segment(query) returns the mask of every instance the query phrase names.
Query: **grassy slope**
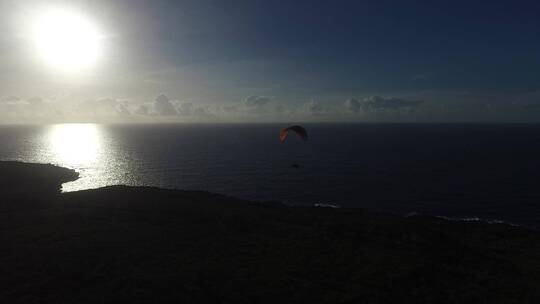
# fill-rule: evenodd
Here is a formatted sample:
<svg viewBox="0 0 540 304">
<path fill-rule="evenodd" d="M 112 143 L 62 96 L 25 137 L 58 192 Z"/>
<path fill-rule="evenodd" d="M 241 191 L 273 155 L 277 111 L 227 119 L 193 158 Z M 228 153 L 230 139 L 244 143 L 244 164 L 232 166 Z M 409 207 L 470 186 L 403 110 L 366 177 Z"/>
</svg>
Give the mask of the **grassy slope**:
<svg viewBox="0 0 540 304">
<path fill-rule="evenodd" d="M 303 208 L 290 208 L 257 204 L 203 192 L 190 192 L 119 186 L 59 195 L 50 194 L 25 198 L 21 195 L 2 200 L 0 208 L 0 303 L 116 303 L 122 301 L 141 303 L 180 301 L 222 303 L 403 303 L 534 303 L 540 299 L 540 237 L 538 233 L 503 225 L 452 222 L 426 217 L 405 218 L 367 213 L 361 210 Z M 44 167 L 34 166 L 31 176 L 52 174 L 46 185 L 63 182 L 69 175 L 57 168 L 45 174 Z"/>
</svg>

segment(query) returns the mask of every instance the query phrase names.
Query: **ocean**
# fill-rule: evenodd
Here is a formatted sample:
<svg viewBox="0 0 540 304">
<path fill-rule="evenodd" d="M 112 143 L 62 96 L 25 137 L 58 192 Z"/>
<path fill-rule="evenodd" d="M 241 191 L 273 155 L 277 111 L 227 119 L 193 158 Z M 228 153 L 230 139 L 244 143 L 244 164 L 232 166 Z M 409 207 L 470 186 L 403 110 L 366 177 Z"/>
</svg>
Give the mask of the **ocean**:
<svg viewBox="0 0 540 304">
<path fill-rule="evenodd" d="M 254 200 L 282 202 L 291 205 L 329 205 L 350 208 L 361 208 L 404 215 L 418 213 L 458 219 L 499 221 L 540 228 L 540 125 L 530 124 L 305 124 L 310 139 L 306 142 L 293 135 L 284 143 L 279 142 L 279 131 L 283 124 L 191 124 L 131 125 L 59 124 L 38 126 L 0 126 L 0 159 L 54 164 L 75 169 L 81 174 L 80 179 L 63 185 L 63 191 L 75 191 L 117 184 L 208 191 Z"/>
</svg>

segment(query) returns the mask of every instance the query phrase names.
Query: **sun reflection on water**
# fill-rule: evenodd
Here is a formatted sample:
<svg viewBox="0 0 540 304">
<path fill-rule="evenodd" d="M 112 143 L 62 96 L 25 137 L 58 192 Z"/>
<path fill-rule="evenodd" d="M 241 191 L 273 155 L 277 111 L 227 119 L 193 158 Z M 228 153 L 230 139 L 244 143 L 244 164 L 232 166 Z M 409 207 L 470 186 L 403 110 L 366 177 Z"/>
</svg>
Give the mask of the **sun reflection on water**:
<svg viewBox="0 0 540 304">
<path fill-rule="evenodd" d="M 48 140 L 49 150 L 54 163 L 61 166 L 74 169 L 80 173 L 80 178 L 76 181 L 63 184 L 62 191 L 73 191 L 77 190 L 97 187 L 106 178 L 105 173 L 105 169 L 106 163 L 103 158 L 105 147 L 102 131 L 100 126 L 95 124 L 59 124 L 51 127 L 48 133 Z"/>
<path fill-rule="evenodd" d="M 102 144 L 99 129 L 95 124 L 63 124 L 53 126 L 49 134 L 49 139 L 50 147 L 57 163 L 74 168 L 84 168 L 89 167 L 99 160 L 99 154 Z"/>
</svg>

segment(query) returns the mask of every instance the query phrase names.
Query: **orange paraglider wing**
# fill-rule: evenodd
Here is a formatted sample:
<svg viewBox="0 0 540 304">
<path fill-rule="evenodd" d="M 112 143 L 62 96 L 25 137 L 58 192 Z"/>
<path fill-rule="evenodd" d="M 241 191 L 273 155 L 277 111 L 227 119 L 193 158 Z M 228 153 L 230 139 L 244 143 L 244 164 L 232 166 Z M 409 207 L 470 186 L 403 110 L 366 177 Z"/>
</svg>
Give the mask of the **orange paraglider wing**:
<svg viewBox="0 0 540 304">
<path fill-rule="evenodd" d="M 297 125 L 295 125 L 281 130 L 280 133 L 280 141 L 283 142 L 284 142 L 288 135 L 289 130 L 290 131 L 294 131 L 299 137 L 305 141 L 308 139 L 308 135 L 306 130 L 304 127 Z"/>
<path fill-rule="evenodd" d="M 284 142 L 287 137 L 288 133 L 288 130 L 286 129 L 281 129 L 280 132 L 280 141 L 283 142 Z"/>
</svg>

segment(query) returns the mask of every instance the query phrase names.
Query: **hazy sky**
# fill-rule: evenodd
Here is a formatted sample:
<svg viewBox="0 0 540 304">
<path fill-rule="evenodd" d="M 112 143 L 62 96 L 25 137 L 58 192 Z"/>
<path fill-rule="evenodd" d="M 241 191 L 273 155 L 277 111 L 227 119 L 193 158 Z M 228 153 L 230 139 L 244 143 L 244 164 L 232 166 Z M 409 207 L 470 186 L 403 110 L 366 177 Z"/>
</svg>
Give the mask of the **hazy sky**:
<svg viewBox="0 0 540 304">
<path fill-rule="evenodd" d="M 208 0 L 146 1 L 141 0 L 63 1 L 0 0 L 0 123 L 84 121 L 122 122 L 185 121 L 448 121 L 540 121 L 540 5 L 535 1 L 321 1 Z M 82 71 L 64 71 L 44 62 L 36 53 L 31 32 L 42 12 L 50 8 L 66 10 L 85 17 L 99 32 L 100 56 L 92 66 Z"/>
</svg>

